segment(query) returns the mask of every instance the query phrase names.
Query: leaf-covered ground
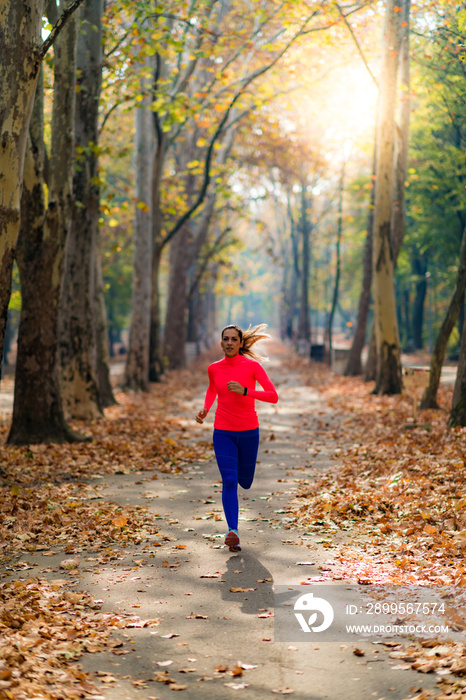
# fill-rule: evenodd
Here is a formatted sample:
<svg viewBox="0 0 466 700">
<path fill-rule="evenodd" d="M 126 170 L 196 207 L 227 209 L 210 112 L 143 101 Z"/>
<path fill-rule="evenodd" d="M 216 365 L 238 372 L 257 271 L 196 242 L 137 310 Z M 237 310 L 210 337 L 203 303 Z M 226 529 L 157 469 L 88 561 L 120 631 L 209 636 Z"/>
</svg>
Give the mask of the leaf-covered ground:
<svg viewBox="0 0 466 700">
<path fill-rule="evenodd" d="M 206 359 L 186 372 L 172 372 L 146 396 L 118 394 L 118 405 L 106 410 L 106 417 L 91 424 L 73 423 L 73 427 L 93 438 L 92 443 L 2 448 L 0 467 L 0 551 L 3 581 L 0 586 L 0 698 L 20 700 L 28 698 L 102 698 L 78 662 L 82 653 L 111 649 L 114 654 L 126 653 L 123 641 L 113 633 L 124 628 L 158 625 L 158 619 L 140 619 L 135 615 L 100 612 L 101 602 L 79 589 L 79 577 L 73 575 L 81 560 L 92 559 L 97 563 L 123 559 L 124 549 L 136 545 L 151 557 L 155 547 L 169 546 L 171 538 L 159 530 L 164 525 L 145 506 L 124 506 L 106 499 L 101 484 L 106 475 L 134 472 L 152 480 L 157 490 L 159 476 L 181 472 L 187 464 L 212 458 L 209 444 L 194 436 L 183 416 L 193 413 L 193 397 L 204 388 Z M 466 499 L 464 493 L 466 431 L 446 428 L 452 388 L 441 388 L 439 410 L 419 414 L 420 427 L 412 426 L 412 396 L 380 397 L 371 394 L 372 386 L 356 378 L 345 378 L 328 371 L 325 367 L 282 355 L 282 372 L 298 372 L 303 384 L 319 390 L 341 427 L 329 428 L 323 415 L 318 429 L 335 447 L 335 468 L 318 478 L 300 481 L 283 523 L 285 528 L 316 533 L 333 561 L 325 575 L 336 580 L 346 579 L 368 585 L 381 583 L 462 586 L 466 581 L 463 552 L 466 545 Z M 447 675 L 439 698 L 451 700 L 466 696 L 466 644 L 416 640 L 389 648 L 392 657 L 399 667 Z M 60 578 L 28 577 L 24 556 L 57 554 L 67 555 L 59 566 Z M 161 673 L 159 680 L 177 691 L 186 688 Z M 318 454 L 309 433 L 309 462 Z M 0 441 L 7 439 L 8 419 L 2 421 Z"/>
<path fill-rule="evenodd" d="M 207 444 L 192 441 L 178 415 L 180 406 L 196 385 L 192 373 L 178 372 L 170 375 L 146 396 L 117 394 L 118 405 L 106 410 L 104 418 L 91 424 L 73 423 L 73 427 L 93 438 L 92 442 L 58 445 L 35 445 L 27 447 L 2 447 L 0 463 L 0 562 L 5 580 L 0 586 L 0 698 L 20 700 L 34 698 L 99 698 L 96 688 L 76 663 L 83 651 L 96 652 L 109 647 L 117 654 L 122 642 L 109 634 L 113 631 L 130 627 L 157 625 L 157 620 L 141 620 L 134 616 L 100 614 L 100 601 L 95 601 L 89 593 L 73 589 L 77 584 L 70 576 L 82 557 L 90 553 L 101 562 L 120 558 L 122 548 L 132 544 L 153 548 L 162 546 L 171 539 L 159 532 L 160 523 L 142 506 L 122 506 L 104 499 L 94 478 L 116 473 L 151 472 L 156 483 L 158 473 L 179 472 L 189 461 L 205 459 Z M 38 553 L 52 556 L 55 550 L 70 555 L 62 563 L 63 578 L 49 580 L 44 577 L 16 580 L 13 572 L 29 570 L 20 556 Z M 1 422 L 0 441 L 5 442 L 10 421 L 6 419 Z"/>
<path fill-rule="evenodd" d="M 321 533 L 333 559 L 331 568 L 326 573 L 328 578 L 353 580 L 362 585 L 383 584 L 398 586 L 413 585 L 443 586 L 453 602 L 448 620 L 451 630 L 466 631 L 463 588 L 466 583 L 465 553 L 466 549 L 466 428 L 448 428 L 453 386 L 441 386 L 438 397 L 440 409 L 418 412 L 416 424 L 413 419 L 413 389 L 399 396 L 376 396 L 371 393 L 373 385 L 358 378 L 344 377 L 328 372 L 326 368 L 294 359 L 292 366 L 300 368 L 303 384 L 319 389 L 333 411 L 342 417 L 342 429 L 332 436 L 341 444 L 335 457 L 341 466 L 312 482 L 302 481 L 289 507 L 290 529 L 299 528 Z M 466 695 L 466 644 L 418 639 L 409 644 L 394 644 L 390 656 L 400 662 L 399 668 L 416 669 L 423 673 L 435 672 L 450 677 L 441 682 L 438 700 L 458 700 Z M 419 700 L 433 696 L 426 691 L 415 697 Z"/>
<path fill-rule="evenodd" d="M 308 526 L 326 533 L 338 533 L 339 556 L 347 576 L 372 583 L 385 582 L 411 584 L 419 583 L 466 584 L 464 553 L 466 546 L 466 495 L 464 486 L 466 474 L 465 452 L 466 446 L 466 429 L 458 428 L 451 430 L 447 426 L 452 394 L 452 387 L 442 387 L 439 396 L 440 410 L 419 412 L 416 427 L 412 423 L 413 404 L 410 392 L 398 396 L 376 396 L 371 393 L 372 385 L 355 378 L 341 377 L 316 366 L 303 365 L 303 382 L 318 388 L 332 409 L 344 417 L 340 434 L 333 436 L 342 442 L 337 460 L 343 465 L 311 483 L 304 481 L 289 510 L 295 525 Z M 364 545 L 355 552 L 350 543 L 359 535 L 364 535 Z"/>
</svg>

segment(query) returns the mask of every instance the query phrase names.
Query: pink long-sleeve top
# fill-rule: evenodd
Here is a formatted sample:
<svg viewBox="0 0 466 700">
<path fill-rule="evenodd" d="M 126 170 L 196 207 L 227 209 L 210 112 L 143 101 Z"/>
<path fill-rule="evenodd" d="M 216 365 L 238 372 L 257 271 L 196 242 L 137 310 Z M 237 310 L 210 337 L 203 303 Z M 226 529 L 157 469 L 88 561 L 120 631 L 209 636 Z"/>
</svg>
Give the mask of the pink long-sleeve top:
<svg viewBox="0 0 466 700">
<path fill-rule="evenodd" d="M 255 408 L 255 399 L 270 403 L 277 403 L 278 395 L 274 386 L 261 365 L 256 361 L 239 354 L 231 358 L 227 357 L 208 366 L 209 383 L 203 408 L 209 410 L 217 397 L 218 399 L 214 422 L 214 427 L 221 430 L 240 431 L 252 430 L 260 426 Z M 249 390 L 245 396 L 229 391 L 227 385 L 229 381 L 236 381 Z M 263 390 L 256 390 L 256 381 L 260 384 Z"/>
</svg>

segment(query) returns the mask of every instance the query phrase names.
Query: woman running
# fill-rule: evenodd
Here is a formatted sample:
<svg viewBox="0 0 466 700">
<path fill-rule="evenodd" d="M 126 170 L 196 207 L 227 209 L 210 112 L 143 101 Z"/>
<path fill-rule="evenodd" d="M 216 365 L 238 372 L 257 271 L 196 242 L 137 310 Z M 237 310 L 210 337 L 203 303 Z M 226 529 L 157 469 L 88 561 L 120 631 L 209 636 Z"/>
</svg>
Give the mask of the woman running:
<svg viewBox="0 0 466 700">
<path fill-rule="evenodd" d="M 270 403 L 277 403 L 278 396 L 274 386 L 257 360 L 265 360 L 252 350 L 253 345 L 260 340 L 271 338 L 264 330 L 267 324 L 261 324 L 245 331 L 235 325 L 228 325 L 221 332 L 221 346 L 225 354 L 225 358 L 208 366 L 209 383 L 203 409 L 197 413 L 196 421 L 202 424 L 217 396 L 217 405 L 214 423 L 213 443 L 217 462 L 222 479 L 222 503 L 229 530 L 225 538 L 225 543 L 233 553 L 241 550 L 238 532 L 238 483 L 245 489 L 249 489 L 253 482 L 259 443 L 259 424 L 255 406 L 255 399 Z M 256 381 L 264 391 L 256 390 Z"/>
</svg>

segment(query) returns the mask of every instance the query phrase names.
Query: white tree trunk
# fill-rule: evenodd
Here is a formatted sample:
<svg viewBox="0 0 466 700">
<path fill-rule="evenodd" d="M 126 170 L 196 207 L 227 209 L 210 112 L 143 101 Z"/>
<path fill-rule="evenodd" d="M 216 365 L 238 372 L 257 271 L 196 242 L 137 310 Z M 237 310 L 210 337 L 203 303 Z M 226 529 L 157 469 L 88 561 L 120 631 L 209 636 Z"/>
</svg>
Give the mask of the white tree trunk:
<svg viewBox="0 0 466 700">
<path fill-rule="evenodd" d="M 152 231 L 150 211 L 151 191 L 151 173 L 153 142 L 153 132 L 151 104 L 151 96 L 146 96 L 136 110 L 136 168 L 136 202 L 134 224 L 134 259 L 132 308 L 128 352 L 125 370 L 124 387 L 136 391 L 149 391 L 149 352 L 151 313 Z"/>
<path fill-rule="evenodd" d="M 395 267 L 399 252 L 401 248 L 405 232 L 405 184 L 407 177 L 409 138 L 409 128 L 411 104 L 410 95 L 410 70 L 409 37 L 410 0 L 403 0 L 403 29 L 400 48 L 399 75 L 399 110 L 395 156 L 395 175 L 392 229 L 391 233 L 392 241 L 392 254 Z"/>
<path fill-rule="evenodd" d="M 33 198 L 29 208 L 30 222 L 22 222 L 21 245 L 22 253 L 18 258 L 21 280 L 22 306 L 18 342 L 13 419 L 8 441 L 15 444 L 71 441 L 79 438 L 66 424 L 63 414 L 59 381 L 58 338 L 59 307 L 62 284 L 65 241 L 70 227 L 71 190 L 74 156 L 74 126 L 76 59 L 75 55 L 77 23 L 75 15 L 68 22 L 56 41 L 54 71 L 54 93 L 48 202 L 40 201 L 40 209 L 31 211 L 31 206 L 37 206 L 38 194 L 32 189 L 28 195 Z M 36 180 L 25 179 L 25 195 L 31 185 L 43 193 L 42 169 L 37 162 Z M 71 1 L 61 4 L 66 8 Z M 38 143 L 42 135 L 36 134 Z"/>
<path fill-rule="evenodd" d="M 96 374 L 96 349 L 94 299 L 99 212 L 99 189 L 97 183 L 98 161 L 94 149 L 88 145 L 98 145 L 98 113 L 102 67 L 102 0 L 85 0 L 81 12 L 82 28 L 78 35 L 77 62 L 80 89 L 76 97 L 76 144 L 83 149 L 74 177 L 73 186 L 74 203 L 72 221 L 67 243 L 64 283 L 61 305 L 61 316 L 60 347 L 62 395 L 65 413 L 69 417 L 85 420 L 96 418 L 102 414 L 102 403 L 99 395 Z"/>
<path fill-rule="evenodd" d="M 25 0 L 21 2 L 11 2 L 11 0 L 0 0 L 0 131 L 1 135 L 0 142 L 0 363 L 3 356 L 3 347 L 9 301 L 11 290 L 11 274 L 15 248 L 19 232 L 20 220 L 20 202 L 25 152 L 29 125 L 37 82 L 39 63 L 37 53 L 41 41 L 40 33 L 45 0 Z"/>
<path fill-rule="evenodd" d="M 379 96 L 377 134 L 376 180 L 373 255 L 374 272 L 373 287 L 374 311 L 377 353 L 377 375 L 375 392 L 385 394 L 393 394 L 400 393 L 402 388 L 401 365 L 394 285 L 394 269 L 391 242 L 391 228 L 394 175 L 395 108 L 401 15 L 394 0 L 386 0 L 386 16 L 383 39 L 382 65 L 379 86 Z"/>
</svg>

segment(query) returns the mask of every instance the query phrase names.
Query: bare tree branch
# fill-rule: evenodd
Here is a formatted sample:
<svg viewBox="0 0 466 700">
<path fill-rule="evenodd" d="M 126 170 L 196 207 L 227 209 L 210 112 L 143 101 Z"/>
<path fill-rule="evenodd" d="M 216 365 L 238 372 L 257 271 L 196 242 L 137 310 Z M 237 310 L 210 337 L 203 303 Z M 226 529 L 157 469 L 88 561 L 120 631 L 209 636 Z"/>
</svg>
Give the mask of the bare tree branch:
<svg viewBox="0 0 466 700">
<path fill-rule="evenodd" d="M 37 61 L 39 64 L 43 59 L 70 17 L 78 8 L 83 2 L 83 0 L 74 0 L 63 12 L 53 27 L 48 37 L 42 44 L 38 52 Z"/>
<path fill-rule="evenodd" d="M 213 255 L 221 249 L 221 242 L 232 229 L 231 227 L 228 227 L 223 230 L 206 253 L 202 262 L 192 283 L 187 296 L 188 302 L 190 301 L 204 274 L 208 264 Z"/>
<path fill-rule="evenodd" d="M 105 54 L 105 59 L 107 59 L 123 44 L 126 39 L 130 34 L 132 30 L 131 27 L 116 43 L 114 47 L 106 53 Z"/>
<path fill-rule="evenodd" d="M 210 170 L 214 147 L 216 142 L 226 125 L 230 115 L 235 105 L 245 92 L 247 87 L 256 79 L 271 69 L 282 57 L 299 37 L 303 35 L 305 28 L 314 17 L 317 11 L 313 11 L 306 19 L 303 23 L 301 29 L 298 30 L 278 53 L 270 63 L 258 69 L 242 80 L 243 86 L 234 96 L 226 110 L 211 139 L 206 155 L 204 169 L 204 174 L 203 183 L 195 202 L 180 218 L 173 228 L 164 238 L 161 244 L 164 247 L 191 217 L 203 202 L 211 179 Z"/>
<path fill-rule="evenodd" d="M 364 64 L 369 74 L 378 89 L 378 83 L 372 71 L 362 50 L 359 42 L 352 28 L 347 19 L 347 16 L 343 12 L 338 2 L 337 1 L 336 6 L 354 42 Z"/>
<path fill-rule="evenodd" d="M 99 130 L 99 134 L 101 134 L 102 133 L 108 119 L 115 110 L 122 104 L 127 100 L 123 99 L 115 102 L 112 106 L 107 112 L 104 117 L 101 125 Z"/>
</svg>

